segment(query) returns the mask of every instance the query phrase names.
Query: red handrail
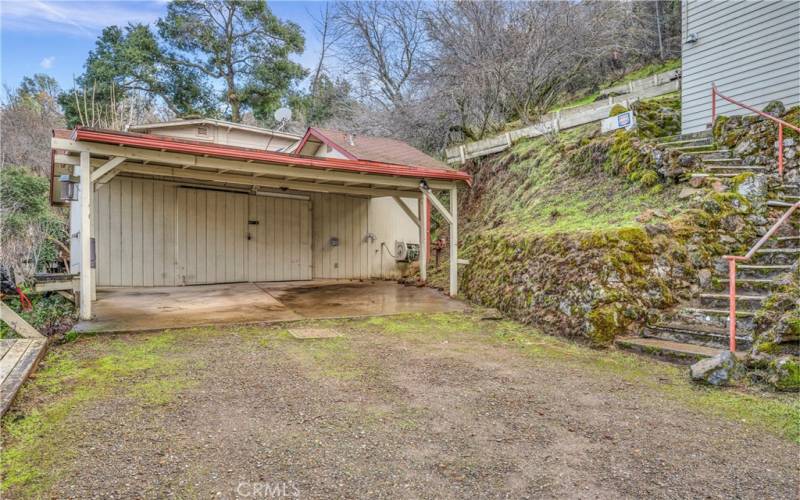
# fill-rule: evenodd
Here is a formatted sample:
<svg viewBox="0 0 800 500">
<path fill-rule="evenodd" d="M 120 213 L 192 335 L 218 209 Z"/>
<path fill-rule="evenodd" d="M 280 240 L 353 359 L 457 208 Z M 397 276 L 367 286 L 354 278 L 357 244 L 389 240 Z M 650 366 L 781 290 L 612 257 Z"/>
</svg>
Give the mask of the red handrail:
<svg viewBox="0 0 800 500">
<path fill-rule="evenodd" d="M 725 256 L 724 258 L 728 260 L 729 270 L 729 343 L 730 351 L 734 352 L 736 347 L 736 261 L 747 261 L 754 256 L 756 252 L 760 249 L 791 216 L 794 211 L 800 208 L 800 202 L 797 202 L 790 207 L 744 256 Z"/>
<path fill-rule="evenodd" d="M 711 90 L 712 104 L 711 102 L 712 125 L 716 119 L 716 95 L 733 104 L 776 122 L 778 125 L 778 171 L 781 178 L 783 177 L 783 163 L 784 159 L 783 150 L 783 127 L 786 126 L 800 133 L 800 128 L 748 105 L 737 101 L 720 93 L 717 89 L 716 85 L 712 82 Z"/>
</svg>

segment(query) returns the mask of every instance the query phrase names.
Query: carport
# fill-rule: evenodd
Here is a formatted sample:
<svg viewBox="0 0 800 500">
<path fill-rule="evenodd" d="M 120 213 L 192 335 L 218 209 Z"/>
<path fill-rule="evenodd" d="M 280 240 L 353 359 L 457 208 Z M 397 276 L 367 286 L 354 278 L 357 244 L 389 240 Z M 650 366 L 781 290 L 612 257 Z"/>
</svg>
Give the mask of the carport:
<svg viewBox="0 0 800 500">
<path fill-rule="evenodd" d="M 92 301 L 98 298 L 98 279 L 101 286 L 156 289 L 183 285 L 304 281 L 326 278 L 325 266 L 338 268 L 339 262 L 327 262 L 316 240 L 338 247 L 338 238 L 327 239 L 326 227 L 334 226 L 348 235 L 343 240 L 354 257 L 347 262 L 349 276 L 372 279 L 362 262 L 370 257 L 356 247 L 371 235 L 358 224 L 364 207 L 360 200 L 390 198 L 419 229 L 419 242 L 429 242 L 428 204 L 434 206 L 450 224 L 450 296 L 457 295 L 457 189 L 461 183 L 470 183 L 470 175 L 459 171 L 359 160 L 313 157 L 115 131 L 80 128 L 73 131 L 55 131 L 53 139 L 53 196 L 71 199 L 71 215 L 78 243 L 71 258 L 79 263 L 80 317 L 86 321 L 93 317 Z M 425 281 L 429 245 L 420 244 L 420 275 Z M 449 191 L 449 209 L 439 201 L 436 192 Z M 55 179 L 65 174 L 70 182 L 58 183 Z M 409 205 L 406 200 L 416 201 L 417 206 Z M 129 218 L 131 209 L 138 217 Z M 168 307 L 169 294 L 163 299 Z"/>
</svg>

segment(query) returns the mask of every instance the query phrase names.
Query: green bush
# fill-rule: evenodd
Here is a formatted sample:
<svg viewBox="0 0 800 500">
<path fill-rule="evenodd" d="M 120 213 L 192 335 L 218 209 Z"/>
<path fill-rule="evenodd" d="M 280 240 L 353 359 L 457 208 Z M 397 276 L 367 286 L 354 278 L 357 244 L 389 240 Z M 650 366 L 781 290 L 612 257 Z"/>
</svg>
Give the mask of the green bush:
<svg viewBox="0 0 800 500">
<path fill-rule="evenodd" d="M 609 117 L 617 116 L 618 115 L 627 112 L 628 110 L 626 107 L 621 104 L 614 104 L 609 112 Z"/>
<path fill-rule="evenodd" d="M 33 310 L 29 312 L 22 312 L 18 296 L 8 296 L 4 301 L 9 307 L 15 311 L 41 333 L 48 336 L 64 332 L 70 328 L 75 319 L 76 313 L 74 305 L 67 299 L 55 293 L 29 296 L 33 305 Z M 11 338 L 15 336 L 12 330 L 4 323 L 0 321 L 0 338 Z"/>
<path fill-rule="evenodd" d="M 14 267 L 19 279 L 24 280 L 26 272 L 34 272 L 44 270 L 47 264 L 58 259 L 58 249 L 54 240 L 65 240 L 68 236 L 64 220 L 49 204 L 49 183 L 47 179 L 34 174 L 24 167 L 8 166 L 0 169 L 0 207 L 2 211 L 0 218 L 0 239 L 3 243 L 3 264 Z"/>
</svg>

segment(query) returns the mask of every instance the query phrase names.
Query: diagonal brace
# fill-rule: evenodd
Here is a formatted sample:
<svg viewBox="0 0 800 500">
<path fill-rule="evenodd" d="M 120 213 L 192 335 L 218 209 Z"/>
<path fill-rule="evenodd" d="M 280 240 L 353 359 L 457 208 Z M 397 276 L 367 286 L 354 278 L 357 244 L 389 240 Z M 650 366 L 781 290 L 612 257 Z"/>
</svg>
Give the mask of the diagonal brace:
<svg viewBox="0 0 800 500">
<path fill-rule="evenodd" d="M 127 158 L 120 156 L 112 158 L 107 162 L 101 166 L 91 174 L 91 181 L 103 184 L 109 181 L 116 175 L 118 168 Z"/>
<path fill-rule="evenodd" d="M 400 206 L 410 219 L 414 222 L 417 227 L 420 227 L 420 220 L 417 216 L 399 196 L 393 196 L 394 201 Z"/>
<path fill-rule="evenodd" d="M 420 189 L 424 195 L 428 198 L 433 205 L 442 215 L 449 224 L 453 225 L 453 218 L 451 214 L 445 207 L 424 183 L 420 183 Z"/>
</svg>

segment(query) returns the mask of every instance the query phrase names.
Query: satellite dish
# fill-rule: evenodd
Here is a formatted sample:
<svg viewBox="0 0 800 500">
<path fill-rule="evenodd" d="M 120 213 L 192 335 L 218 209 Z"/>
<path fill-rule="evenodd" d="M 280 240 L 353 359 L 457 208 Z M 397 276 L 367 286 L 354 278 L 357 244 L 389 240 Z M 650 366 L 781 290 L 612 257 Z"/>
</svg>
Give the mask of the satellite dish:
<svg viewBox="0 0 800 500">
<path fill-rule="evenodd" d="M 292 117 L 292 112 L 290 108 L 286 107 L 281 107 L 274 112 L 274 118 L 277 122 L 282 123 L 288 122 Z"/>
</svg>

